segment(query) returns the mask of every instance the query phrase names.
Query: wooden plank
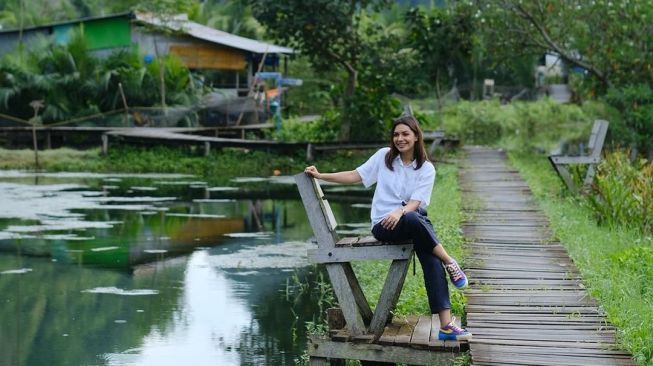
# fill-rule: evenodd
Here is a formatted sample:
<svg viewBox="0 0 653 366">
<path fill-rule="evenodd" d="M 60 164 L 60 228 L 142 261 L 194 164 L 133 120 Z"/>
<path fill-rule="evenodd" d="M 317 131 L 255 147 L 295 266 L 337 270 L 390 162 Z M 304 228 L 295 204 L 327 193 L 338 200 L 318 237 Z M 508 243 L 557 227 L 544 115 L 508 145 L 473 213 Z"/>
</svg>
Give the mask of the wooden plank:
<svg viewBox="0 0 653 366">
<path fill-rule="evenodd" d="M 324 194 L 318 181 L 319 180 L 312 178 L 314 179 L 310 179 L 312 184 L 319 203 L 327 223 L 327 225 L 330 231 L 335 231 L 337 224 L 333 213 L 328 201 L 324 198 Z"/>
<path fill-rule="evenodd" d="M 409 346 L 413 331 L 418 320 L 418 317 L 414 315 L 409 315 L 405 317 L 405 323 L 401 327 L 395 337 L 395 345 L 400 345 Z"/>
<path fill-rule="evenodd" d="M 377 343 L 382 344 L 393 345 L 395 342 L 395 338 L 399 331 L 401 327 L 405 322 L 394 321 L 386 325 L 382 335 L 379 338 Z"/>
<path fill-rule="evenodd" d="M 604 342 L 585 342 L 577 340 L 571 341 L 549 341 L 545 343 L 538 340 L 526 340 L 504 339 L 484 339 L 475 337 L 473 340 L 471 349 L 475 345 L 484 345 L 484 344 L 492 346 L 497 345 L 504 345 L 513 347 L 532 346 L 562 347 L 568 347 L 574 349 L 586 349 L 599 350 L 614 349 L 615 347 L 614 343 Z"/>
<path fill-rule="evenodd" d="M 335 231 L 329 229 L 326 218 L 324 215 L 320 201 L 316 193 L 313 182 L 314 178 L 310 177 L 304 173 L 301 173 L 294 176 L 295 181 L 299 190 L 309 221 L 320 248 L 334 248 L 337 238 Z"/>
<path fill-rule="evenodd" d="M 481 305 L 470 304 L 466 306 L 468 313 L 483 313 L 481 312 L 490 313 L 505 313 L 503 314 L 514 313 L 543 314 L 543 313 L 564 314 L 595 314 L 599 312 L 595 306 L 553 306 L 549 305 L 545 306 L 541 305 L 529 306 L 519 306 Z"/>
<path fill-rule="evenodd" d="M 564 347 L 552 347 L 545 344 L 541 346 L 521 346 L 517 347 L 504 345 L 499 345 L 479 344 L 475 347 L 478 351 L 485 352 L 518 352 L 521 354 L 540 354 L 563 355 L 584 355 L 608 357 L 615 356 L 626 358 L 630 358 L 630 355 L 622 351 L 616 350 L 588 348 Z"/>
<path fill-rule="evenodd" d="M 391 310 L 393 310 L 399 298 L 410 263 L 410 260 L 394 260 L 391 264 L 379 299 L 369 326 L 369 330 L 374 336 L 377 340 L 381 335 Z"/>
<path fill-rule="evenodd" d="M 321 248 L 312 250 L 308 250 L 308 257 L 311 262 L 316 263 L 328 263 L 349 262 L 359 260 L 405 260 L 409 259 L 413 252 L 413 244 L 399 245 L 377 246 L 372 249 L 364 247 L 343 247 Z"/>
<path fill-rule="evenodd" d="M 326 268 L 328 272 L 333 289 L 346 321 L 347 328 L 352 336 L 354 336 L 366 333 L 366 328 L 361 311 L 357 302 L 354 292 L 351 287 L 347 271 L 344 264 L 326 264 Z"/>
<path fill-rule="evenodd" d="M 336 244 L 336 246 L 341 247 L 351 246 L 370 247 L 386 245 L 407 245 L 413 243 L 409 241 L 395 242 L 384 242 L 376 240 L 373 236 L 362 236 L 360 237 L 348 237 L 340 239 Z"/>
<path fill-rule="evenodd" d="M 413 332 L 410 342 L 411 346 L 417 348 L 428 348 L 429 343 L 431 335 L 432 323 L 432 317 L 423 315 L 418 318 L 418 321 Z"/>
<path fill-rule="evenodd" d="M 312 338 L 309 342 L 308 348 L 309 357 L 338 358 L 356 360 L 361 360 L 377 362 L 401 363 L 413 365 L 451 365 L 456 357 L 461 348 L 452 346 L 447 352 L 433 352 L 429 350 L 420 350 L 408 347 L 403 347 L 388 345 L 347 343 L 333 342 L 328 340 Z"/>
</svg>

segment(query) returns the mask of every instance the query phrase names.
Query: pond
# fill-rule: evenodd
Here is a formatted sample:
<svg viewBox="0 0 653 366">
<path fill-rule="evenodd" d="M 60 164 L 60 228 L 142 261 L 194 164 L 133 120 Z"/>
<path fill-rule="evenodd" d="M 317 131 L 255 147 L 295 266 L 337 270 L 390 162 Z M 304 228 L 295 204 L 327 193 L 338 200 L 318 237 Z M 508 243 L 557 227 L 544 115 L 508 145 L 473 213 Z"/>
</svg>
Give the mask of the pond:
<svg viewBox="0 0 653 366">
<path fill-rule="evenodd" d="M 312 233 L 291 177 L 234 179 L 229 187 L 213 187 L 190 176 L 171 175 L 36 174 L 14 171 L 0 171 L 0 365 L 178 365 L 192 361 L 193 365 L 293 365 L 306 348 L 305 321 L 318 321 L 329 301 L 330 294 L 319 285 L 327 280 L 320 268 L 308 263 L 305 252 L 312 246 Z M 340 187 L 325 187 L 337 219 L 349 233 L 368 233 L 370 192 L 344 190 Z"/>
</svg>

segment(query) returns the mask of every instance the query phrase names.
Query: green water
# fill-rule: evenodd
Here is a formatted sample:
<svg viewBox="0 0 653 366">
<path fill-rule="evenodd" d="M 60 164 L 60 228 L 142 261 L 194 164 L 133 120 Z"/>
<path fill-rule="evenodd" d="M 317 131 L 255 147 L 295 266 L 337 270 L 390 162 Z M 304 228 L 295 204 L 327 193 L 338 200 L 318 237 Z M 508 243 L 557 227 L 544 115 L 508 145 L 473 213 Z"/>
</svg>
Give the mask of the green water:
<svg viewBox="0 0 653 366">
<path fill-rule="evenodd" d="M 0 172 L 0 365 L 292 365 L 306 347 L 304 322 L 315 320 L 328 304 L 314 284 L 322 279 L 322 270 L 309 264 L 306 257 L 311 231 L 293 186 L 273 186 L 284 182 L 257 182 L 255 186 L 235 181 L 232 187 L 211 187 L 190 177 L 177 176 L 127 177 L 57 174 L 36 176 L 15 172 Z M 366 231 L 369 197 L 331 200 L 338 221 L 353 224 L 344 229 Z"/>
</svg>

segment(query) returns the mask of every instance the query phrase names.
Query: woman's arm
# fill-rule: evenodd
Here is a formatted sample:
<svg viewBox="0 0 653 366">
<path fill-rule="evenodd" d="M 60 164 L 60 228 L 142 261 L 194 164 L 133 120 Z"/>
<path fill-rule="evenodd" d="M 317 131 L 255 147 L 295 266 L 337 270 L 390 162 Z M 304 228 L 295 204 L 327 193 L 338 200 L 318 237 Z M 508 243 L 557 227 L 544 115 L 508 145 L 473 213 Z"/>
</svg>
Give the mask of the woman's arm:
<svg viewBox="0 0 653 366">
<path fill-rule="evenodd" d="M 404 206 L 398 207 L 382 219 L 380 222 L 385 229 L 390 230 L 394 230 L 402 216 L 409 212 L 418 210 L 416 209 L 421 205 L 421 201 L 417 200 L 411 200 Z"/>
<path fill-rule="evenodd" d="M 310 166 L 305 168 L 305 173 L 319 179 L 331 182 L 349 184 L 358 183 L 362 182 L 362 178 L 356 170 L 349 171 L 345 171 L 333 173 L 320 173 L 315 166 Z"/>
</svg>

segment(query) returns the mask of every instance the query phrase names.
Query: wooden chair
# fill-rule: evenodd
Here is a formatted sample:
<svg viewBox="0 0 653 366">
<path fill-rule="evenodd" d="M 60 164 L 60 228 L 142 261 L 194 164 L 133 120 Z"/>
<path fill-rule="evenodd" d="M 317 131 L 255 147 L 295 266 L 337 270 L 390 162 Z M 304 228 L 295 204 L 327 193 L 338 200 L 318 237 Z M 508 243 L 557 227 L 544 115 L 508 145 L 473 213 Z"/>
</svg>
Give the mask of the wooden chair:
<svg viewBox="0 0 653 366">
<path fill-rule="evenodd" d="M 428 146 L 427 152 L 430 157 L 434 156 L 437 147 L 441 144 L 445 137 L 444 131 L 440 130 L 436 130 L 434 131 L 424 131 L 423 135 L 425 142 L 430 140 L 432 142 Z"/>
<path fill-rule="evenodd" d="M 371 236 L 359 238 L 339 238 L 335 231 L 337 224 L 332 211 L 316 179 L 302 173 L 294 176 L 311 225 L 317 241 L 317 249 L 308 251 L 309 260 L 316 263 L 324 263 L 346 323 L 347 332 L 352 336 L 368 336 L 371 342 L 377 340 L 382 334 L 391 310 L 396 306 L 407 272 L 413 252 L 413 243 L 385 243 L 379 242 Z M 372 311 L 351 265 L 351 261 L 364 260 L 384 260 L 392 260 L 376 309 Z"/>
<path fill-rule="evenodd" d="M 580 164 L 589 165 L 581 188 L 591 184 L 595 171 L 595 166 L 600 162 L 602 149 L 607 132 L 609 123 L 604 120 L 596 120 L 593 125 L 592 131 L 588 143 L 589 154 L 581 156 L 568 156 L 550 155 L 548 158 L 556 172 L 570 190 L 574 193 L 578 192 L 579 188 L 575 184 L 570 174 L 567 165 Z"/>
</svg>

